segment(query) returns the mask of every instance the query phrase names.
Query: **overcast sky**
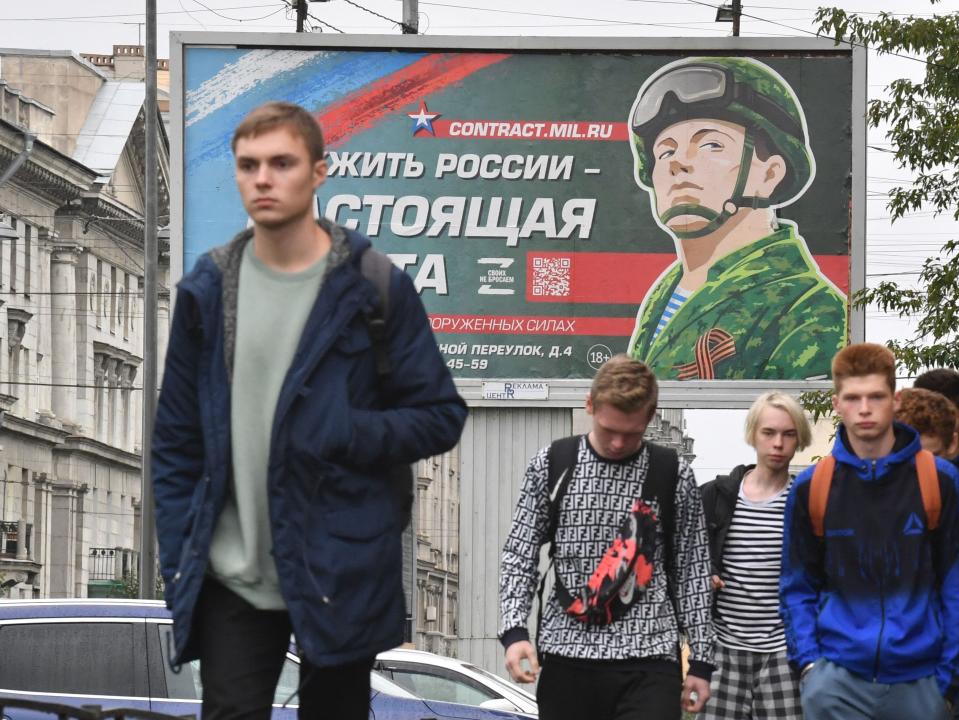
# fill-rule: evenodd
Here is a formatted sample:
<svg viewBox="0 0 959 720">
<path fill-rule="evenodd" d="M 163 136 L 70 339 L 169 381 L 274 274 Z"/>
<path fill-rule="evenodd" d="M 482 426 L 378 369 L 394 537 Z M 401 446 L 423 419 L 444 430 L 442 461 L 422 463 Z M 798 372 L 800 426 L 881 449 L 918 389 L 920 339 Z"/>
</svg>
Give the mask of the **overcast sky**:
<svg viewBox="0 0 959 720">
<path fill-rule="evenodd" d="M 549 0 L 445 0 L 440 2 L 419 1 L 420 32 L 430 35 L 471 35 L 690 36 L 723 37 L 730 34 L 731 25 L 714 22 L 718 0 Z M 143 0 L 48 0 L 34 4 L 3 0 L 0 4 L 0 46 L 110 53 L 113 45 L 143 42 Z M 923 212 L 890 225 L 884 195 L 897 181 L 910 177 L 893 163 L 883 132 L 871 131 L 868 144 L 867 277 L 871 283 L 885 277 L 909 282 L 927 254 L 933 253 L 948 239 L 959 236 L 955 222 Z M 296 28 L 293 14 L 282 0 L 157 0 L 159 57 L 169 56 L 169 32 L 204 31 L 286 32 Z M 743 411 L 696 411 L 687 413 L 689 432 L 696 440 L 697 460 L 694 466 L 701 481 L 749 459 L 749 451 L 739 438 Z M 398 34 L 403 5 L 401 0 L 336 0 L 309 3 L 312 28 L 329 32 Z M 815 10 L 822 2 L 803 0 L 745 0 L 741 34 L 748 37 L 811 36 Z M 924 64 L 910 59 L 880 56 L 870 51 L 868 96 L 877 97 L 894 77 L 919 77 Z M 945 0 L 934 5 L 924 0 L 885 2 L 874 0 L 850 0 L 845 9 L 874 15 L 879 11 L 926 14 L 959 12 L 959 0 Z M 910 331 L 910 323 L 867 311 L 867 340 L 881 342 L 891 337 L 905 337 Z"/>
</svg>

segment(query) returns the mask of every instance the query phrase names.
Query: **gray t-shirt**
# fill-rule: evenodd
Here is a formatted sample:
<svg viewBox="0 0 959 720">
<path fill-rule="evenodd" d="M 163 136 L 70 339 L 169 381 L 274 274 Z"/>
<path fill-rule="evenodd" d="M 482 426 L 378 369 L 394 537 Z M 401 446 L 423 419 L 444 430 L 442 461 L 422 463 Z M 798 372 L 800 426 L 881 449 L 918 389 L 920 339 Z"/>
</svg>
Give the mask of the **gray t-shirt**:
<svg viewBox="0 0 959 720">
<path fill-rule="evenodd" d="M 210 568 L 215 577 L 258 609 L 281 610 L 286 607 L 279 589 L 277 574 L 272 554 L 272 539 L 267 490 L 267 479 L 272 426 L 278 397 L 310 311 L 321 287 L 327 262 L 325 257 L 302 272 L 288 273 L 271 269 L 256 257 L 251 240 L 244 251 L 240 267 L 235 350 L 231 391 L 231 420 L 233 484 L 214 533 L 210 553 Z"/>
</svg>

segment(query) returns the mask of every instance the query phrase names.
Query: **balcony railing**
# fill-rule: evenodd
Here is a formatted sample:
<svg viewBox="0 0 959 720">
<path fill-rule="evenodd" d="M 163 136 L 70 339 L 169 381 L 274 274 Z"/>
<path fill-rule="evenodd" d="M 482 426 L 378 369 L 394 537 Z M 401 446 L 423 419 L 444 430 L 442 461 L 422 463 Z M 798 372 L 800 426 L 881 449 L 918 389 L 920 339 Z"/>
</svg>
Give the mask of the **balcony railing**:
<svg viewBox="0 0 959 720">
<path fill-rule="evenodd" d="M 138 560 L 138 553 L 134 550 L 125 548 L 91 547 L 89 553 L 89 563 L 88 568 L 89 580 L 95 581 L 121 580 L 125 577 L 137 574 Z"/>
</svg>

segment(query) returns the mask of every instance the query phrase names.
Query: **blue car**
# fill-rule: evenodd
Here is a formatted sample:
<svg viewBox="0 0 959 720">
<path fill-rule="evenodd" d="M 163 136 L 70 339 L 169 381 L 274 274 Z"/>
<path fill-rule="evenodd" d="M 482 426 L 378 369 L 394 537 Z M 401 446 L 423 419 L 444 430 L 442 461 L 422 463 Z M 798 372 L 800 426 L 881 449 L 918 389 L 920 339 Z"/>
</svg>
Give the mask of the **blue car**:
<svg viewBox="0 0 959 720">
<path fill-rule="evenodd" d="M 153 711 L 173 715 L 200 715 L 201 691 L 198 662 L 185 664 L 175 673 L 168 663 L 172 641 L 172 619 L 162 602 L 131 600 L 68 600 L 0 601 L 0 697 L 59 704 L 74 707 L 88 705 Z M 531 716 L 452 703 L 420 699 L 377 673 L 371 673 L 371 720 L 527 720 Z M 273 718 L 277 720 L 295 720 L 297 707 L 296 691 L 299 677 L 299 664 L 295 653 L 289 652 L 275 694 Z M 52 715 L 6 706 L 2 720 L 38 720 Z"/>
</svg>

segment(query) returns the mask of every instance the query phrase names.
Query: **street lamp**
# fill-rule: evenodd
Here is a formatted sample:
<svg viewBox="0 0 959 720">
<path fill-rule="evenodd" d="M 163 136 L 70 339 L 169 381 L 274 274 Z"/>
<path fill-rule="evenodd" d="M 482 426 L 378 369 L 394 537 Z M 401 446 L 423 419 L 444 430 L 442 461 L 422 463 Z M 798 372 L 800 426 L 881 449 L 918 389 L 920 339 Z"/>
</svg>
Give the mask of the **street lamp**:
<svg viewBox="0 0 959 720">
<path fill-rule="evenodd" d="M 718 6 L 716 15 L 715 22 L 729 22 L 733 23 L 733 36 L 739 36 L 741 11 L 741 0 L 732 0 L 732 3 L 725 3 Z"/>
</svg>

